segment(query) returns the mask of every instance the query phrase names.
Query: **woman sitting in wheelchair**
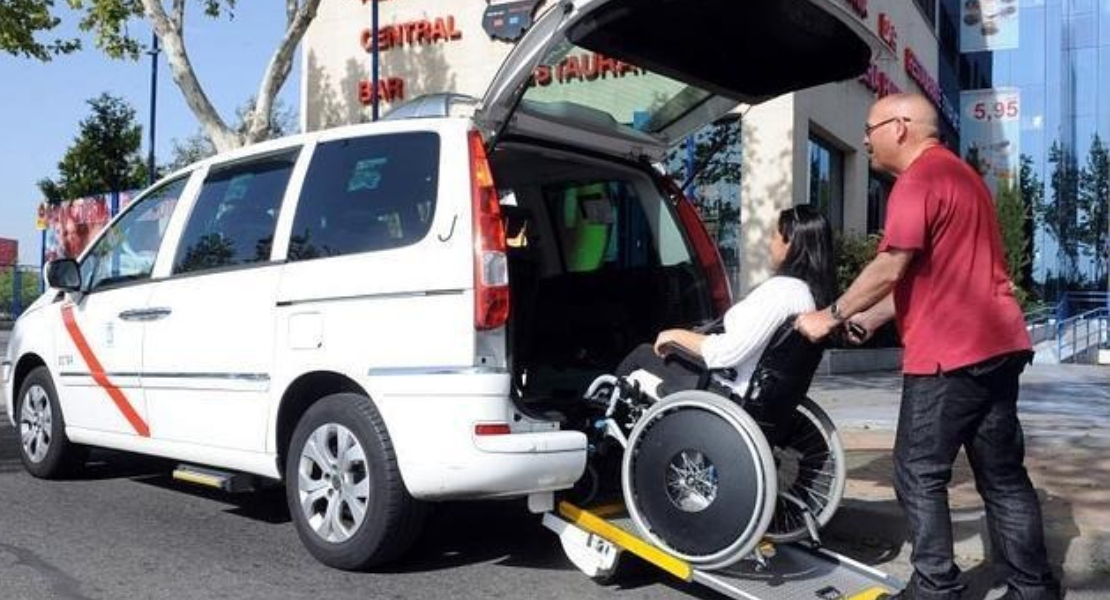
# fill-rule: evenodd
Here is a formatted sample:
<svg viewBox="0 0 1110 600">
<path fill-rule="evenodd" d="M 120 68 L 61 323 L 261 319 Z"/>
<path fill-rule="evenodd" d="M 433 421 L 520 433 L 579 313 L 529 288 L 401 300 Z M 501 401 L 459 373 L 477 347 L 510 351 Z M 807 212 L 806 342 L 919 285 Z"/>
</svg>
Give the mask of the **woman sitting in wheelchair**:
<svg viewBox="0 0 1110 600">
<path fill-rule="evenodd" d="M 706 568 L 724 568 L 751 554 L 760 540 L 791 541 L 807 537 L 817 541 L 817 531 L 835 513 L 844 485 L 843 455 L 831 421 L 805 396 L 822 351 L 787 325 L 793 315 L 827 305 L 834 295 L 831 228 L 826 218 L 808 205 L 781 211 L 769 251 L 775 274 L 725 313 L 721 334 L 672 329 L 661 332 L 653 345 L 644 344 L 627 356 L 614 375 L 600 376 L 585 397 L 606 404 L 605 417 L 596 423 L 595 480 L 601 481 L 608 440 L 619 442 L 621 488 L 625 505 L 638 529 L 653 544 L 682 559 Z M 679 346 L 692 360 L 664 358 L 669 346 Z"/>
<path fill-rule="evenodd" d="M 677 391 L 696 388 L 702 376 L 701 369 L 683 360 L 671 359 L 669 350 L 674 346 L 702 360 L 705 368 L 712 370 L 733 369 L 725 381 L 716 381 L 728 387 L 739 397 L 744 397 L 757 364 L 776 331 L 795 315 L 825 307 L 834 299 L 835 285 L 831 228 L 826 218 L 808 204 L 780 211 L 778 222 L 770 243 L 770 257 L 774 275 L 729 309 L 723 317 L 724 332 L 704 333 L 683 329 L 667 329 L 658 334 L 654 344 L 642 344 L 626 357 L 617 370 L 617 376 L 628 376 L 637 372 L 636 380 L 646 387 L 644 391 L 658 398 Z M 643 375 L 643 370 L 659 379 Z M 651 383 L 659 384 L 654 390 Z"/>
</svg>

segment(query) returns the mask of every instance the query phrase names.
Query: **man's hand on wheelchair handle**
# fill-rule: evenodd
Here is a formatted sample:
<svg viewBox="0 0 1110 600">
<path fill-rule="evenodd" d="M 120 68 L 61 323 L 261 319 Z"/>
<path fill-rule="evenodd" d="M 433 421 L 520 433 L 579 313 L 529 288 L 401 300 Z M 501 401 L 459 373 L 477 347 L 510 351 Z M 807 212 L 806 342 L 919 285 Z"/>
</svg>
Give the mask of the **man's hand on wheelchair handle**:
<svg viewBox="0 0 1110 600">
<path fill-rule="evenodd" d="M 874 330 L 866 325 L 861 315 L 854 315 L 844 324 L 847 340 L 854 345 L 862 345 L 872 337 Z"/>
</svg>

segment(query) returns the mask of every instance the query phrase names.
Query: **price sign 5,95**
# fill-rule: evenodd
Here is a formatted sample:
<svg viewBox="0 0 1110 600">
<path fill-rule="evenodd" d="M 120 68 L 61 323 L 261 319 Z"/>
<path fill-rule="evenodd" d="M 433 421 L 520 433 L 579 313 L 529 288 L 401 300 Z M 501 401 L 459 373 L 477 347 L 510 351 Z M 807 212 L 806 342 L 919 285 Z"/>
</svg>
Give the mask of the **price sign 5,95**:
<svg viewBox="0 0 1110 600">
<path fill-rule="evenodd" d="M 983 122 L 1016 120 L 1020 118 L 1020 103 L 1017 96 L 998 96 L 993 98 L 987 98 L 974 103 L 970 107 L 970 117 L 976 121 Z"/>
</svg>

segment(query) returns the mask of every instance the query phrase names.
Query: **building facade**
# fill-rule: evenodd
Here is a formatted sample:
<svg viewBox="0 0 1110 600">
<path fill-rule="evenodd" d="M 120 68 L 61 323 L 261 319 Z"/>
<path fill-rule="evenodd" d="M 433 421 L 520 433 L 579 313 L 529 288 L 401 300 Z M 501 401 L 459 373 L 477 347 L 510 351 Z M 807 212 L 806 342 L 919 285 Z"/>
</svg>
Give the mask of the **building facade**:
<svg viewBox="0 0 1110 600">
<path fill-rule="evenodd" d="M 1017 174 L 1017 185 L 1036 215 L 1036 227 L 1031 227 L 1034 249 L 1030 273 L 1045 299 L 1055 299 L 1063 290 L 1078 288 L 1108 289 L 1107 261 L 1110 225 L 1107 208 L 1110 182 L 1106 153 L 1110 132 L 1110 0 L 984 0 L 961 6 L 961 47 L 964 64 L 962 115 L 969 131 L 982 124 L 984 115 L 997 125 L 994 108 L 999 102 L 1017 117 L 996 127 L 986 159 L 1002 157 Z M 996 99 L 983 108 L 975 101 L 981 97 Z M 964 143 L 966 155 L 976 136 L 968 136 Z M 981 38 L 967 34 L 978 25 Z M 992 25 L 986 15 L 994 15 Z"/>
<path fill-rule="evenodd" d="M 919 91 L 931 97 L 941 113 L 947 139 L 955 146 L 959 129 L 957 65 L 958 55 L 942 37 L 942 23 L 955 24 L 949 0 L 827 0 L 866 24 L 885 48 L 866 75 L 854 80 L 812 88 L 739 110 L 720 125 L 737 130 L 719 150 L 726 159 L 715 171 L 720 181 L 696 182 L 688 188 L 718 238 L 725 260 L 731 266 L 735 292 L 743 293 L 769 275 L 768 243 L 779 210 L 798 204 L 818 204 L 840 231 L 858 234 L 881 229 L 891 180 L 870 170 L 862 134 L 868 108 L 877 97 L 896 91 Z M 378 0 L 379 79 L 376 86 L 370 81 L 372 34 L 370 3 L 362 0 L 333 0 L 322 3 L 318 16 L 304 38 L 301 116 L 306 130 L 370 120 L 372 102 L 376 94 L 382 110 L 423 94 L 449 91 L 480 97 L 514 42 L 533 17 L 547 7 L 542 0 L 511 1 L 459 0 L 448 4 L 434 0 Z M 635 67 L 593 55 L 536 75 L 537 86 L 566 80 L 585 81 L 604 71 L 634 72 Z M 700 137 L 694 135 L 687 148 L 679 148 L 666 166 L 684 179 L 699 168 L 694 147 Z"/>
</svg>

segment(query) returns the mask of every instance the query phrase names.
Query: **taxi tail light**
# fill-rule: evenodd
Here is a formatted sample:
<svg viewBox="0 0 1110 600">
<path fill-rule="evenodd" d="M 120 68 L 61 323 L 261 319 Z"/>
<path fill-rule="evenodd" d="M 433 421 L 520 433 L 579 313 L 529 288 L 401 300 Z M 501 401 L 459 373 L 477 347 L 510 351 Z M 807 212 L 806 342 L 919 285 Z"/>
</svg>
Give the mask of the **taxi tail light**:
<svg viewBox="0 0 1110 600">
<path fill-rule="evenodd" d="M 707 279 L 715 317 L 721 317 L 732 305 L 732 295 L 726 269 L 717 247 L 699 216 L 696 208 L 671 179 L 663 177 L 664 188 L 675 200 L 680 220 L 692 243 L 699 263 Z"/>
<path fill-rule="evenodd" d="M 504 325 L 508 319 L 510 307 L 510 298 L 505 234 L 499 207 L 499 199 L 480 133 L 472 130 L 468 136 L 471 182 L 474 246 L 474 265 L 475 327 L 479 330 L 495 329 Z"/>
<path fill-rule="evenodd" d="M 511 433 L 509 425 L 504 423 L 485 423 L 481 424 L 476 424 L 474 430 L 475 436 L 507 435 Z"/>
</svg>

